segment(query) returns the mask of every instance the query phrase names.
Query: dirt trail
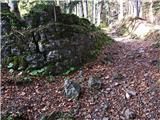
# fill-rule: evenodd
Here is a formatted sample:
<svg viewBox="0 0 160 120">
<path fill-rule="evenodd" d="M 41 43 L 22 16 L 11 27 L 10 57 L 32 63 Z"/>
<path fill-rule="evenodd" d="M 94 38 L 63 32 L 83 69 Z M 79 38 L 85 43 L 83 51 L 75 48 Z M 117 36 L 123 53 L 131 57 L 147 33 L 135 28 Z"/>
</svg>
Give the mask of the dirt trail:
<svg viewBox="0 0 160 120">
<path fill-rule="evenodd" d="M 2 70 L 2 86 L 4 87 L 2 91 L 2 102 L 3 100 L 2 111 L 4 112 L 8 112 L 25 111 L 29 115 L 31 120 L 35 119 L 36 120 L 40 117 L 42 113 L 49 113 L 53 111 L 66 111 L 77 110 L 76 120 L 106 120 L 110 119 L 113 120 L 126 120 L 125 115 L 125 110 L 128 109 L 132 110 L 136 115 L 135 120 L 159 120 L 160 118 L 160 64 L 155 60 L 159 60 L 160 56 L 160 48 L 155 48 L 152 46 L 152 42 L 134 40 L 126 38 L 119 37 L 112 35 L 116 42 L 110 46 L 104 47 L 101 53 L 96 60 L 84 66 L 82 70 L 84 79 L 84 81 L 81 85 L 83 90 L 82 94 L 79 100 L 79 102 L 75 101 L 69 101 L 64 97 L 60 91 L 63 85 L 63 77 L 56 77 L 56 82 L 49 84 L 44 81 L 48 78 L 35 78 L 35 82 L 29 86 L 25 86 L 21 87 L 13 85 L 7 85 L 6 82 L 7 80 L 11 79 L 12 75 Z M 91 75 L 97 75 L 97 74 L 101 75 L 102 85 L 102 89 L 98 91 L 94 91 L 93 93 L 89 92 L 88 85 L 88 77 Z M 78 77 L 79 71 L 67 77 L 69 77 L 76 82 L 79 82 Z M 110 107 L 105 110 L 104 111 L 104 107 L 107 101 Z M 130 91 L 130 94 L 127 92 Z M 79 109 L 76 108 L 79 106 Z"/>
</svg>

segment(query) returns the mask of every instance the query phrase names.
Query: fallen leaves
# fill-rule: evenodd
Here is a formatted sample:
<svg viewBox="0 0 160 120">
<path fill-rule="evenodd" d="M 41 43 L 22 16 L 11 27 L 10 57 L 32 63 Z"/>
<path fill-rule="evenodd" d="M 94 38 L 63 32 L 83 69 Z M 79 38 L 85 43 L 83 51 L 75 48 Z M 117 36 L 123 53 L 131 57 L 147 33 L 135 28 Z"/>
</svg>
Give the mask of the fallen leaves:
<svg viewBox="0 0 160 120">
<path fill-rule="evenodd" d="M 98 120 L 102 119 L 106 120 L 110 118 L 116 120 L 120 118 L 124 118 L 125 114 L 122 113 L 123 109 L 127 108 L 132 109 L 136 112 L 136 119 L 142 120 L 155 118 L 157 120 L 160 118 L 160 115 L 158 111 L 160 87 L 160 73 L 159 69 L 156 64 L 159 58 L 160 52 L 157 48 L 151 48 L 151 46 L 144 46 L 145 42 L 143 43 L 126 43 L 116 42 L 111 45 L 105 48 L 96 60 L 83 66 L 81 70 L 67 76 L 69 78 L 78 83 L 82 86 L 82 94 L 78 101 L 68 101 L 66 97 L 62 94 L 62 90 L 64 82 L 64 76 L 50 77 L 52 78 L 44 77 L 31 77 L 33 83 L 26 85 L 21 85 L 17 86 L 13 80 L 15 76 L 18 78 L 21 76 L 26 77 L 25 73 L 15 73 L 15 70 L 11 75 L 6 69 L 2 69 L 2 83 L 1 90 L 2 92 L 1 97 L 3 102 L 2 105 L 2 113 L 5 114 L 10 113 L 14 113 L 18 111 L 23 107 L 24 111 L 26 111 L 29 116 L 29 120 L 36 120 L 40 118 L 42 114 L 47 114 L 58 111 L 67 112 L 74 111 L 76 119 L 77 120 L 87 119 L 90 120 L 94 119 Z M 97 75 L 101 76 L 101 80 L 102 84 L 101 90 L 95 91 L 91 93 L 88 87 L 88 81 L 90 75 Z M 103 60 L 111 60 L 115 63 L 110 64 L 103 62 Z M 109 53 L 106 59 L 104 53 Z M 153 112 L 155 113 L 151 116 L 147 114 Z M 126 114 L 131 114 L 128 110 Z M 107 109 L 104 113 L 103 109 Z M 137 49 L 138 53 L 134 51 Z M 104 104 L 106 100 L 108 103 Z M 132 57 L 135 59 L 130 59 Z"/>
</svg>

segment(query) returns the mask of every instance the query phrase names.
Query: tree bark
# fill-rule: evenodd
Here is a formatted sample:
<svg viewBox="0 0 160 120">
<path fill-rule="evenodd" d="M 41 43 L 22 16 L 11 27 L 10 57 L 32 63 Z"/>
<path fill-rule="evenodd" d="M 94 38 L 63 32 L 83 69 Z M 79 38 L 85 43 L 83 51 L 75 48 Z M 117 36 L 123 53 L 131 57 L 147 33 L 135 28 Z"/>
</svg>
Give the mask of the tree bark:
<svg viewBox="0 0 160 120">
<path fill-rule="evenodd" d="M 101 15 L 102 5 L 102 1 L 98 1 L 97 8 L 97 16 L 96 14 L 97 17 L 96 26 L 99 26 L 101 21 Z"/>
<path fill-rule="evenodd" d="M 15 0 L 9 0 L 8 4 L 10 8 L 10 11 L 14 13 L 16 16 L 20 18 L 20 14 L 18 6 L 19 1 L 17 0 L 13 1 Z"/>
<path fill-rule="evenodd" d="M 153 9 L 153 0 L 150 0 L 150 10 L 149 8 L 150 21 L 152 24 L 154 22 Z"/>
<path fill-rule="evenodd" d="M 139 17 L 140 9 L 140 0 L 135 0 L 134 3 L 134 17 Z"/>
<path fill-rule="evenodd" d="M 80 1 L 82 2 L 83 12 L 83 17 L 87 18 L 87 14 L 86 3 L 84 0 Z"/>
<path fill-rule="evenodd" d="M 95 24 L 95 0 L 93 0 L 92 3 L 92 23 Z"/>
<path fill-rule="evenodd" d="M 54 4 L 54 22 L 58 21 L 57 20 L 56 10 L 56 6 Z"/>
<path fill-rule="evenodd" d="M 58 7 L 59 5 L 59 0 L 56 0 L 56 3 Z"/>
<path fill-rule="evenodd" d="M 81 7 L 82 17 L 84 17 L 84 0 L 81 0 Z"/>
<path fill-rule="evenodd" d="M 120 10 L 118 16 L 118 20 L 122 20 L 123 18 L 123 0 L 119 0 Z"/>
<path fill-rule="evenodd" d="M 86 0 L 86 17 L 87 19 L 89 15 L 88 12 L 88 0 Z"/>
</svg>

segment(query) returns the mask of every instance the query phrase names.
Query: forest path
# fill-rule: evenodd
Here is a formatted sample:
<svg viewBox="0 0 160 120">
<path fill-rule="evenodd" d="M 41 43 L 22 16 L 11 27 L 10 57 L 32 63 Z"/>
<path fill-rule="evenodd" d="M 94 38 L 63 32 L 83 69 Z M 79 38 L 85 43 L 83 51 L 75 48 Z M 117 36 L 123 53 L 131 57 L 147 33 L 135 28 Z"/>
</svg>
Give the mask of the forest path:
<svg viewBox="0 0 160 120">
<path fill-rule="evenodd" d="M 29 85 L 21 86 L 13 85 L 15 84 L 8 85 L 8 82 L 13 79 L 13 75 L 5 71 L 2 71 L 2 99 L 3 103 L 2 107 L 3 113 L 12 112 L 14 113 L 18 111 L 27 113 L 30 120 L 39 120 L 40 116 L 44 113 L 50 113 L 54 111 L 77 111 L 75 115 L 76 120 L 126 120 L 126 117 L 132 116 L 131 118 L 135 116 L 135 120 L 160 120 L 160 53 L 160 48 L 153 47 L 154 42 L 144 41 L 135 40 L 124 37 L 117 36 L 109 33 L 112 38 L 116 40 L 112 45 L 108 45 L 103 48 L 100 54 L 96 60 L 85 65 L 82 69 L 72 74 L 67 76 L 67 77 L 76 82 L 80 84 L 83 90 L 78 102 L 76 101 L 68 101 L 66 97 L 62 94 L 61 90 L 63 89 L 64 81 L 64 76 L 58 76 L 54 78 L 54 82 L 50 83 L 47 82 L 49 78 L 47 77 L 35 77 L 33 83 Z M 88 78 L 92 75 L 101 75 L 102 89 L 91 92 L 88 86 Z M 80 83 L 79 76 L 81 70 L 83 74 L 83 82 Z"/>
</svg>

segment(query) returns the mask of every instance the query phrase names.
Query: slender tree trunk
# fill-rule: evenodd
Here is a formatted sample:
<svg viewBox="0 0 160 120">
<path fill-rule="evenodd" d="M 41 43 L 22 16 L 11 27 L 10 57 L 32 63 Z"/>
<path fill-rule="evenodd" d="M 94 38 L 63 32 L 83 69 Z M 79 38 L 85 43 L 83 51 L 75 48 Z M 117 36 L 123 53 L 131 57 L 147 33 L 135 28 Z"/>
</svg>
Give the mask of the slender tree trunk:
<svg viewBox="0 0 160 120">
<path fill-rule="evenodd" d="M 154 22 L 153 9 L 153 0 L 150 0 L 150 10 L 149 8 L 150 21 L 152 24 Z"/>
<path fill-rule="evenodd" d="M 132 15 L 131 14 L 132 9 L 131 5 L 131 1 L 128 1 L 128 11 L 129 9 L 128 16 Z"/>
<path fill-rule="evenodd" d="M 143 1 L 141 1 L 140 6 L 140 11 L 139 15 L 142 19 L 143 17 Z"/>
<path fill-rule="evenodd" d="M 56 3 L 58 7 L 59 5 L 59 0 L 56 0 Z"/>
<path fill-rule="evenodd" d="M 80 0 L 82 1 L 79 3 L 81 3 L 81 7 L 82 17 L 84 17 L 84 0 Z"/>
<path fill-rule="evenodd" d="M 77 4 L 75 8 L 76 8 L 76 15 L 78 16 Z"/>
<path fill-rule="evenodd" d="M 54 22 L 58 21 L 57 20 L 56 10 L 56 6 L 54 4 Z"/>
<path fill-rule="evenodd" d="M 88 12 L 88 0 L 86 0 L 86 14 L 87 18 L 86 16 L 87 19 L 89 15 Z"/>
<path fill-rule="evenodd" d="M 122 20 L 123 18 L 123 0 L 119 0 L 120 10 L 118 17 L 118 20 Z"/>
<path fill-rule="evenodd" d="M 95 24 L 95 0 L 93 0 L 92 3 L 92 23 Z"/>
<path fill-rule="evenodd" d="M 132 16 L 133 17 L 135 12 L 134 5 L 134 1 L 133 0 L 129 0 L 129 16 Z"/>
<path fill-rule="evenodd" d="M 141 1 L 137 0 L 134 0 L 134 17 L 139 17 L 140 9 L 140 3 L 139 2 Z"/>
<path fill-rule="evenodd" d="M 10 8 L 10 11 L 14 13 L 16 16 L 20 18 L 20 14 L 18 6 L 18 2 L 20 1 L 16 0 L 15 1 L 13 0 L 9 0 L 8 4 Z"/>
<path fill-rule="evenodd" d="M 83 13 L 83 14 L 85 18 L 87 18 L 87 14 L 86 3 L 84 0 L 82 0 Z"/>
<path fill-rule="evenodd" d="M 97 6 L 97 16 L 96 14 L 97 17 L 96 26 L 99 26 L 101 21 L 101 12 L 102 8 L 101 10 L 102 6 L 102 1 L 98 3 Z"/>
</svg>

